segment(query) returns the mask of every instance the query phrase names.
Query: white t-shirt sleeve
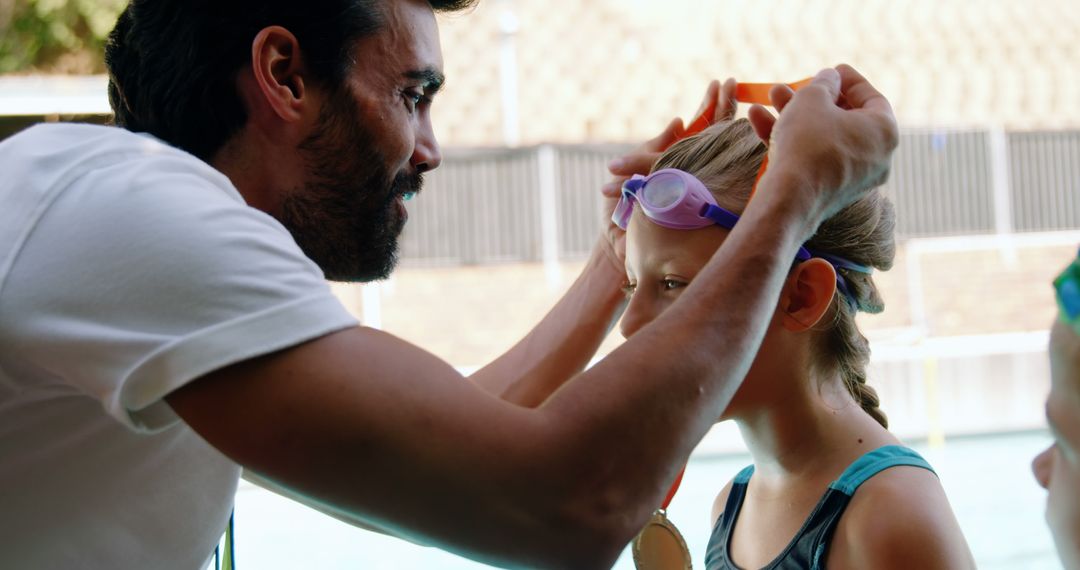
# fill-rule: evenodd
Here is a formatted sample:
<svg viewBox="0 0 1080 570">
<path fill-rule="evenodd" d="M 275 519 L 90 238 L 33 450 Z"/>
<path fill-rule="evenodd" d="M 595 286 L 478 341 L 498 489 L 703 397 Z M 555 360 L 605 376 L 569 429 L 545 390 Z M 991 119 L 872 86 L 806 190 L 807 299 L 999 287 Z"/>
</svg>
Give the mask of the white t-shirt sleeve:
<svg viewBox="0 0 1080 570">
<path fill-rule="evenodd" d="M 10 340 L 21 364 L 97 398 L 111 415 L 135 430 L 148 431 L 164 428 L 178 420 L 162 398 L 186 383 L 216 369 L 291 346 L 355 325 L 356 321 L 333 296 L 318 267 L 303 255 L 289 234 L 274 218 L 246 205 L 223 176 L 183 155 L 168 155 L 120 163 L 85 174 L 56 196 L 23 243 L 4 285 L 2 310 L 16 331 Z"/>
</svg>

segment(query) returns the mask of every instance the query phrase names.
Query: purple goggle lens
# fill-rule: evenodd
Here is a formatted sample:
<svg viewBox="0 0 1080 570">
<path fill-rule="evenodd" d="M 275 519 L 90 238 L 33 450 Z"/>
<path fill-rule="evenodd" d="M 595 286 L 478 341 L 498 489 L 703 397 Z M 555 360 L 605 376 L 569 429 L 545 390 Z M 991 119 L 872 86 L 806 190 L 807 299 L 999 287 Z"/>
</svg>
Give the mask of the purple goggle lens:
<svg viewBox="0 0 1080 570">
<path fill-rule="evenodd" d="M 623 230 L 627 229 L 635 204 L 640 204 L 643 212 L 654 223 L 667 228 L 683 230 L 703 228 L 714 224 L 732 230 L 740 217 L 736 214 L 718 206 L 711 192 L 707 190 L 702 182 L 689 173 L 676 169 L 661 169 L 647 176 L 635 175 L 624 183 L 621 198 L 612 215 L 612 221 Z M 801 245 L 796 255 L 796 260 L 803 261 L 816 257 L 826 260 L 838 270 L 842 268 L 870 275 L 873 269 L 836 256 L 814 251 Z M 854 308 L 858 303 L 842 275 L 836 271 L 838 289 Z"/>
<path fill-rule="evenodd" d="M 615 224 L 625 230 L 631 217 L 635 203 L 640 203 L 646 216 L 659 225 L 674 229 L 695 229 L 709 226 L 716 222 L 705 215 L 708 205 L 717 206 L 712 195 L 697 178 L 683 171 L 675 169 L 662 169 L 647 176 L 635 175 L 623 185 L 621 199 L 614 212 L 612 219 Z"/>
</svg>

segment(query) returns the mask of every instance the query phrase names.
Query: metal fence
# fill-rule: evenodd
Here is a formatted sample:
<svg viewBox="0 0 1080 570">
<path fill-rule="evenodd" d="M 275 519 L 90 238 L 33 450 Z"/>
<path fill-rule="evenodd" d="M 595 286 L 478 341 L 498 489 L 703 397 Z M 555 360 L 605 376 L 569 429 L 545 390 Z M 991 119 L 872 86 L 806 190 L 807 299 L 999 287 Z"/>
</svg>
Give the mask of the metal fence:
<svg viewBox="0 0 1080 570">
<path fill-rule="evenodd" d="M 1010 151 L 1009 155 L 1011 199 L 1014 227 L 1020 231 L 1059 230 L 1080 228 L 1080 131 L 1016 133 L 1010 136 Z"/>
<path fill-rule="evenodd" d="M 897 210 L 897 235 L 904 237 L 921 237 L 970 233 L 975 234 L 994 232 L 994 219 L 991 160 L 986 132 L 906 132 L 903 136 L 894 158 L 891 176 L 885 187 Z"/>
<path fill-rule="evenodd" d="M 466 264 L 534 260 L 541 255 L 540 200 L 538 185 L 540 174 L 536 152 L 523 149 L 450 153 L 441 168 L 428 176 L 421 196 L 409 205 L 410 220 L 403 238 L 403 257 L 410 260 L 422 260 L 430 264 Z"/>
<path fill-rule="evenodd" d="M 606 146 L 545 146 L 510 149 L 471 150 L 447 150 L 442 167 L 427 176 L 423 192 L 410 206 L 410 219 L 402 240 L 403 262 L 424 265 L 445 265 L 540 261 L 546 258 L 574 258 L 587 252 L 595 240 L 602 221 L 602 203 L 599 188 L 606 181 L 608 161 L 626 151 L 629 146 L 610 145 Z"/>
<path fill-rule="evenodd" d="M 607 179 L 606 162 L 629 149 L 627 145 L 547 145 L 514 149 L 448 150 L 442 167 L 429 175 L 424 193 L 410 207 L 412 217 L 403 237 L 403 262 L 412 265 L 444 265 L 550 261 L 579 258 L 592 246 L 603 218 L 599 188 Z M 885 186 L 897 207 L 897 239 L 926 237 L 1080 229 L 1080 131 L 1028 132 L 929 130 L 904 132 L 894 159 L 892 174 Z"/>
</svg>

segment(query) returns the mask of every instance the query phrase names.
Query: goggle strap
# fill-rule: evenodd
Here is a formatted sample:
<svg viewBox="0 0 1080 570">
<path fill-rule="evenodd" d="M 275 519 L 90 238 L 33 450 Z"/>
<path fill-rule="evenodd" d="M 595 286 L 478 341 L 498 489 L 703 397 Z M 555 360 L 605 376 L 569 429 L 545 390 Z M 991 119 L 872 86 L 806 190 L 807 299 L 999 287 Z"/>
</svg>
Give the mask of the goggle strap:
<svg viewBox="0 0 1080 570">
<path fill-rule="evenodd" d="M 819 257 L 826 260 L 835 267 L 854 271 L 865 274 L 872 274 L 872 268 L 855 263 L 838 256 L 812 251 L 801 245 L 796 255 L 797 260 L 804 261 L 814 257 Z M 700 215 L 729 230 L 733 229 L 739 219 L 739 216 L 714 204 L 707 204 L 702 207 Z"/>
<path fill-rule="evenodd" d="M 712 221 L 716 224 L 729 230 L 733 229 L 737 222 L 739 217 L 731 212 L 713 204 L 704 204 L 700 215 Z"/>
<path fill-rule="evenodd" d="M 636 200 L 636 194 L 644 184 L 645 177 L 639 174 L 635 174 L 629 179 L 624 182 L 621 191 L 621 197 L 618 203 L 612 212 L 611 220 L 616 226 L 625 231 L 628 225 L 630 216 L 633 210 L 633 205 Z"/>
<path fill-rule="evenodd" d="M 859 312 L 859 306 L 858 302 L 851 291 L 843 277 L 838 275 L 838 285 L 841 295 L 853 312 Z"/>
<path fill-rule="evenodd" d="M 873 274 L 873 269 L 870 267 L 855 263 L 843 258 L 834 255 L 817 252 L 814 252 L 813 255 L 824 259 L 836 267 L 845 269 L 868 275 Z"/>
<path fill-rule="evenodd" d="M 635 195 L 644 186 L 646 177 L 639 174 L 635 174 L 629 179 L 625 181 L 622 187 L 623 194 L 629 193 Z"/>
</svg>

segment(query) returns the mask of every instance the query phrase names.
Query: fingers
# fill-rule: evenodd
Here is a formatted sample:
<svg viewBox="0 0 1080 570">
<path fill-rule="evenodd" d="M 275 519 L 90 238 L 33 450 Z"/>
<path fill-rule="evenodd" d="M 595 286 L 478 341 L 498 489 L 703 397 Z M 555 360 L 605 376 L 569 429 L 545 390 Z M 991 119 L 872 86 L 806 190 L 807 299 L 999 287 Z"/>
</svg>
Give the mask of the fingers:
<svg viewBox="0 0 1080 570">
<path fill-rule="evenodd" d="M 841 99 L 845 108 L 869 113 L 874 117 L 882 135 L 885 146 L 894 150 L 899 141 L 899 129 L 891 106 L 887 99 L 864 77 L 850 65 L 840 64 L 836 69 L 841 81 Z"/>
<path fill-rule="evenodd" d="M 736 95 L 738 83 L 734 78 L 729 78 L 723 83 L 719 93 L 719 103 L 712 122 L 727 121 L 735 118 L 737 110 L 737 102 Z"/>
<path fill-rule="evenodd" d="M 601 188 L 602 196 L 609 198 L 618 198 L 621 194 L 621 187 L 623 178 L 618 178 L 616 179 L 604 184 Z"/>
<path fill-rule="evenodd" d="M 608 166 L 611 173 L 617 177 L 628 177 L 634 174 L 646 173 L 661 153 L 661 151 L 655 151 L 639 149 L 628 154 L 611 161 Z"/>
<path fill-rule="evenodd" d="M 777 109 L 777 111 L 781 111 L 794 96 L 794 92 L 791 88 L 784 84 L 776 84 L 771 87 L 769 93 L 769 97 L 773 107 Z"/>
<path fill-rule="evenodd" d="M 835 68 L 840 81 L 839 90 L 848 105 L 853 109 L 867 109 L 892 113 L 892 109 L 887 100 L 868 80 L 852 67 L 846 64 L 841 64 Z"/>
<path fill-rule="evenodd" d="M 685 131 L 685 127 L 681 118 L 676 118 L 671 121 L 659 135 L 648 141 L 642 146 L 643 150 L 657 152 L 664 150 L 678 139 Z M 631 174 L 640 172 L 636 170 L 628 173 Z M 620 174 L 623 172 L 617 172 L 611 171 L 616 174 Z"/>
<path fill-rule="evenodd" d="M 839 99 L 841 92 L 841 76 L 837 70 L 832 68 L 827 68 L 818 72 L 809 84 L 801 90 L 807 93 L 818 94 L 827 97 L 830 103 L 835 104 Z"/>
<path fill-rule="evenodd" d="M 767 144 L 769 143 L 773 127 L 776 121 L 775 117 L 762 105 L 755 104 L 749 109 L 748 118 L 758 137 Z"/>
<path fill-rule="evenodd" d="M 709 83 L 704 97 L 698 109 L 694 114 L 693 117 L 698 117 L 707 112 L 710 108 L 715 106 L 721 91 L 720 83 L 716 80 L 714 80 Z M 710 122 L 712 119 L 710 116 Z M 716 111 L 718 114 L 719 110 Z"/>
<path fill-rule="evenodd" d="M 614 175 L 614 179 L 603 185 L 600 190 L 604 196 L 611 198 L 620 197 L 622 182 L 634 174 L 642 174 L 647 173 L 663 151 L 681 136 L 685 130 L 683 123 L 679 117 L 671 121 L 660 134 L 627 154 L 611 161 L 608 166 L 609 171 Z"/>
</svg>

